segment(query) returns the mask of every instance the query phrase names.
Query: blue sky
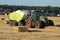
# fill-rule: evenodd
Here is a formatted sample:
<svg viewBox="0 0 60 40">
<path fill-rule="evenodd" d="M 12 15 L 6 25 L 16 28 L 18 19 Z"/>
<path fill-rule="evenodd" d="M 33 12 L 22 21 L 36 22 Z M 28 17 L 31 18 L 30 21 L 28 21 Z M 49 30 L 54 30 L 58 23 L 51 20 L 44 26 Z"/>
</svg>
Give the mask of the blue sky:
<svg viewBox="0 0 60 40">
<path fill-rule="evenodd" d="M 4 4 L 13 5 L 20 5 L 33 6 L 48 6 L 48 5 L 52 6 L 56 6 L 60 7 L 60 0 L 0 0 L 0 6 L 1 4 L 6 5 Z"/>
</svg>

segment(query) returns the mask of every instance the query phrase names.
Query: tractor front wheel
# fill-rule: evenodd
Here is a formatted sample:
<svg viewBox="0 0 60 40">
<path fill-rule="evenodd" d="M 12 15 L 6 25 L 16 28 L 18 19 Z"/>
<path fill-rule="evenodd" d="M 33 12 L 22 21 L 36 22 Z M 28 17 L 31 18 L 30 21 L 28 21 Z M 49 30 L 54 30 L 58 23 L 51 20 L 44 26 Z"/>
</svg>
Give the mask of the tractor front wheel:
<svg viewBox="0 0 60 40">
<path fill-rule="evenodd" d="M 40 23 L 41 22 L 37 21 L 35 23 L 35 28 L 40 28 Z"/>
<path fill-rule="evenodd" d="M 45 27 L 45 23 L 43 21 L 39 22 L 41 21 L 36 21 L 35 26 L 35 28 L 44 28 Z"/>
</svg>

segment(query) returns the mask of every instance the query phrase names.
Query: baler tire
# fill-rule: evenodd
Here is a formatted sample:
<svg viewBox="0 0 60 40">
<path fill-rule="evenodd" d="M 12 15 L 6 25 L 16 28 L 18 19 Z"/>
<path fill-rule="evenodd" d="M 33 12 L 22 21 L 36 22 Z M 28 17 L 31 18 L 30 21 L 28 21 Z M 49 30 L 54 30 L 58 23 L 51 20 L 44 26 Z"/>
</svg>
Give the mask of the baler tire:
<svg viewBox="0 0 60 40">
<path fill-rule="evenodd" d="M 18 26 L 18 24 L 15 20 L 11 20 L 10 22 L 9 20 L 9 24 L 12 26 Z"/>
</svg>

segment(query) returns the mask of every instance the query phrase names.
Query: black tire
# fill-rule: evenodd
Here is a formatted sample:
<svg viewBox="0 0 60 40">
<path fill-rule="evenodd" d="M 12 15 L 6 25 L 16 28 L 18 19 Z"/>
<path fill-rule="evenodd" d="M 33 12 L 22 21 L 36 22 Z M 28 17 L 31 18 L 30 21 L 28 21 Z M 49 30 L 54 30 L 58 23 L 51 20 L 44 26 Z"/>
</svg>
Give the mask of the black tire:
<svg viewBox="0 0 60 40">
<path fill-rule="evenodd" d="M 52 20 L 48 20 L 48 26 L 54 26 L 54 22 Z"/>
<path fill-rule="evenodd" d="M 11 26 L 18 26 L 18 23 L 14 20 L 10 20 L 9 23 Z"/>
<path fill-rule="evenodd" d="M 35 28 L 44 28 L 45 27 L 45 23 L 43 21 L 39 22 L 41 21 L 36 21 L 35 26 Z"/>
<path fill-rule="evenodd" d="M 26 26 L 29 28 L 31 28 L 31 21 L 32 20 L 28 19 L 26 21 Z"/>
</svg>

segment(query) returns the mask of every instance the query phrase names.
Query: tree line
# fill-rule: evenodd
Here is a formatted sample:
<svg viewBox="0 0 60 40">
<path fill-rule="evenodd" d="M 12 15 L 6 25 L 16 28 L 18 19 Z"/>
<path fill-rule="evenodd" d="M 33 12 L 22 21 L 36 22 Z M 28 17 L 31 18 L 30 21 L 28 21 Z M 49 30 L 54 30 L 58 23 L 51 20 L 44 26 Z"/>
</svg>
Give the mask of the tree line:
<svg viewBox="0 0 60 40">
<path fill-rule="evenodd" d="M 3 12 L 10 11 L 10 12 L 18 10 L 43 10 L 46 15 L 51 16 L 57 16 L 55 15 L 60 14 L 60 7 L 56 7 L 48 6 L 25 6 L 13 5 L 0 5 L 0 13 L 2 11 Z"/>
</svg>

